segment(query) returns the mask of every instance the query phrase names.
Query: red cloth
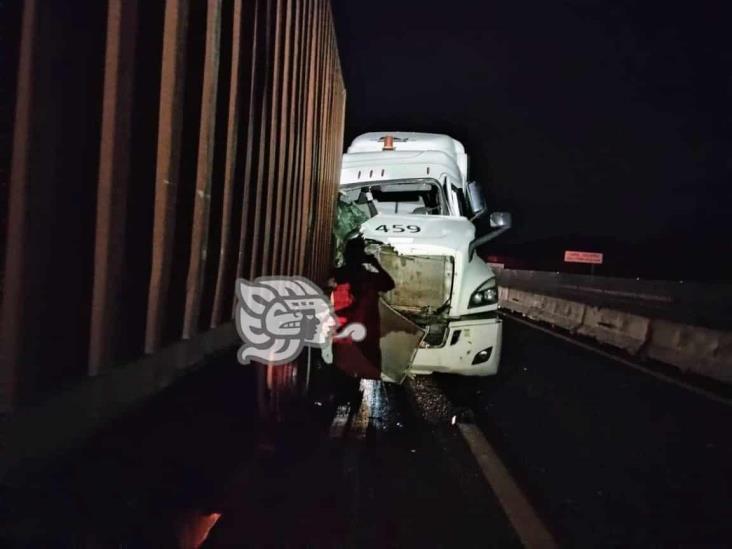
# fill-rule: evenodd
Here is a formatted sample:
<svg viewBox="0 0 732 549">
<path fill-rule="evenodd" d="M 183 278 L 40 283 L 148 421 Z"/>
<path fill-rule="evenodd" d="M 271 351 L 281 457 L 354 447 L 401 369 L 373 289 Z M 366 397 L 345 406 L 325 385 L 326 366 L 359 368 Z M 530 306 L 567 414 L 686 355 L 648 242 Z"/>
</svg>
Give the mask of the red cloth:
<svg viewBox="0 0 732 549">
<path fill-rule="evenodd" d="M 355 300 L 351 290 L 351 284 L 346 282 L 337 285 L 332 293 L 332 300 L 334 308 L 339 324 L 339 329 L 345 326 L 348 321 L 347 317 L 342 314 L 343 310 L 352 305 Z"/>
<path fill-rule="evenodd" d="M 363 378 L 380 379 L 381 367 L 380 334 L 379 301 L 379 291 L 387 291 L 393 288 L 393 281 L 384 273 L 371 273 L 365 269 L 353 270 L 340 269 L 336 274 L 336 279 L 339 283 L 333 291 L 333 302 L 340 328 L 352 323 L 361 323 L 366 329 L 366 338 L 358 343 L 348 337 L 334 339 L 334 352 L 335 364 L 345 372 Z"/>
</svg>

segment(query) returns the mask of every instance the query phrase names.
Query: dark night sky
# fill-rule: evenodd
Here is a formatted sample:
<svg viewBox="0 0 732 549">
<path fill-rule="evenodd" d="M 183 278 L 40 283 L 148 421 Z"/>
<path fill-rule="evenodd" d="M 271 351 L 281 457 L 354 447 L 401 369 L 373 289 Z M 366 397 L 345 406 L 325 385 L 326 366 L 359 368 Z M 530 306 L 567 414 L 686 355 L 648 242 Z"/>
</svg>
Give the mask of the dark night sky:
<svg viewBox="0 0 732 549">
<path fill-rule="evenodd" d="M 732 36 L 725 2 L 670 3 L 623 0 L 513 1 L 505 2 L 398 0 L 390 2 L 333 1 L 348 95 L 347 140 L 364 131 L 389 128 L 434 131 L 453 134 L 468 146 L 473 178 L 486 183 L 494 209 L 512 210 L 516 224 L 504 245 L 573 234 L 588 245 L 613 242 L 618 246 L 652 247 L 667 260 L 680 254 L 729 253 L 732 158 Z"/>
</svg>

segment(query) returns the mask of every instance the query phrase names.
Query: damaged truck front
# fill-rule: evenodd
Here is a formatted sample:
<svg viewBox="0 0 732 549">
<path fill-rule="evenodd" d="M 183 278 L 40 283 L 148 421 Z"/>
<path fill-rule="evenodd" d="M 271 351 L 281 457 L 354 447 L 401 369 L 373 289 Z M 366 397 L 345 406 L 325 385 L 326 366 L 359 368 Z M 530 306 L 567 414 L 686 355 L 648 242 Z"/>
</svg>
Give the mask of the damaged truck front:
<svg viewBox="0 0 732 549">
<path fill-rule="evenodd" d="M 483 376 L 496 374 L 500 360 L 502 323 L 497 314 L 497 290 L 494 273 L 475 252 L 476 247 L 501 233 L 510 226 L 510 215 L 494 212 L 490 217 L 491 232 L 478 237 L 472 221 L 486 212 L 480 186 L 467 180 L 467 157 L 461 144 L 448 136 L 408 132 L 367 133 L 356 138 L 343 157 L 340 200 L 361 212 L 363 220 L 359 229 L 371 252 L 395 281 L 395 288 L 383 296 L 382 316 L 398 316 L 410 322 L 420 332 L 417 345 L 407 357 L 405 366 L 414 375 L 441 372 Z M 388 362 L 391 356 L 404 356 L 404 349 L 389 348 L 389 333 L 383 333 L 384 379 L 399 381 L 401 377 Z M 382 323 L 382 333 L 392 324 L 388 320 Z"/>
</svg>

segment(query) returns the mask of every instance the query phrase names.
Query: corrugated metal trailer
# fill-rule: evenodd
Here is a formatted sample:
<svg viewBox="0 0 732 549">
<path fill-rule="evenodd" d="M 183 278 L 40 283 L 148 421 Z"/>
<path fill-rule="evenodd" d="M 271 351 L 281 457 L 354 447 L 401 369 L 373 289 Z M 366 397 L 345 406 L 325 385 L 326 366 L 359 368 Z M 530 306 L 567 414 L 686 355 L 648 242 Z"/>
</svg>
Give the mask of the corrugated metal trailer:
<svg viewBox="0 0 732 549">
<path fill-rule="evenodd" d="M 81 378 L 127 362 L 177 341 L 193 338 L 231 319 L 235 278 L 272 274 L 303 274 L 322 284 L 330 266 L 332 217 L 340 164 L 346 96 L 329 0 L 125 0 L 57 2 L 27 0 L 7 14 L 18 19 L 17 72 L 12 120 L 1 127 L 11 129 L 12 153 L 7 159 L 9 182 L 2 190 L 6 240 L 2 286 L 2 337 L 0 377 L 0 411 Z"/>
</svg>

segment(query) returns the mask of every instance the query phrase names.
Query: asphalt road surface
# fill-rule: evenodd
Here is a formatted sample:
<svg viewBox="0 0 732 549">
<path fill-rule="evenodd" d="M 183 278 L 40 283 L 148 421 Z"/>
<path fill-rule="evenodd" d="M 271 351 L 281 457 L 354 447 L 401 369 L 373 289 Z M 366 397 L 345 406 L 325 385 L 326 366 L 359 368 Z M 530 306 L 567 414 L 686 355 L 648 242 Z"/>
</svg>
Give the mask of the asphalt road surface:
<svg viewBox="0 0 732 549">
<path fill-rule="evenodd" d="M 472 408 L 479 426 L 563 546 L 582 547 L 719 547 L 732 545 L 732 407 L 643 373 L 554 336 L 509 319 L 505 322 L 502 373 L 498 378 L 462 378 L 441 375 L 436 381 L 454 405 Z"/>
<path fill-rule="evenodd" d="M 659 379 L 531 327 L 507 319 L 501 374 L 495 378 L 434 376 L 400 387 L 374 382 L 353 382 L 316 363 L 268 367 L 243 367 L 229 352 L 181 379 L 130 414 L 110 424 L 83 445 L 33 474 L 0 483 L 0 547 L 240 547 L 244 546 L 407 547 L 519 547 L 526 538 L 510 504 L 523 498 L 503 497 L 485 472 L 486 452 L 476 461 L 476 445 L 466 443 L 464 427 L 453 425 L 452 418 L 474 419 L 475 431 L 493 448 L 493 478 L 504 488 L 513 482 L 552 538 L 562 547 L 719 547 L 732 545 L 732 406 Z"/>
<path fill-rule="evenodd" d="M 0 487 L 0 547 L 297 547 L 450 547 L 521 546 L 516 535 L 456 430 L 433 426 L 413 413 L 403 388 L 370 381 L 357 384 L 315 365 L 308 374 L 306 364 L 269 367 L 239 366 L 232 352 L 183 378 L 133 413 L 107 426 L 91 440 L 41 472 Z"/>
</svg>

